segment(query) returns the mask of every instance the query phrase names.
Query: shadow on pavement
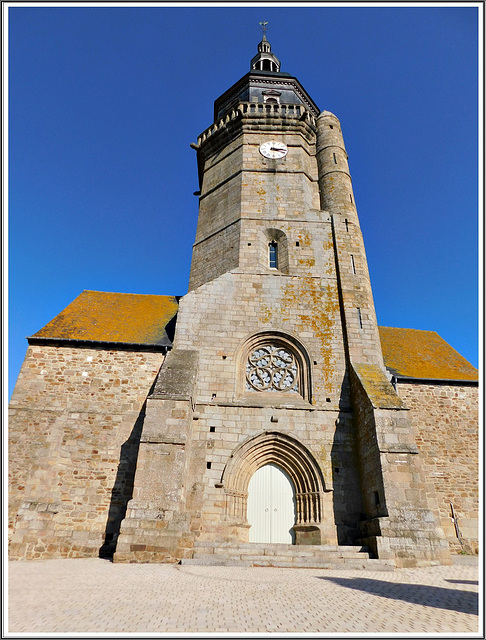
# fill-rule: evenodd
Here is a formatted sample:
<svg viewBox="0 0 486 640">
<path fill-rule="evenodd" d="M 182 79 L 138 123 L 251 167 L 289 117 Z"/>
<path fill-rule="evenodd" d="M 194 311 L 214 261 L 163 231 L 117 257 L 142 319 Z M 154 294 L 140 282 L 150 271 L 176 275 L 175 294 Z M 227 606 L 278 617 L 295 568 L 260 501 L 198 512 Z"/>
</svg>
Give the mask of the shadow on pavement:
<svg viewBox="0 0 486 640">
<path fill-rule="evenodd" d="M 400 600 L 415 604 L 454 611 L 462 613 L 478 615 L 478 594 L 473 592 L 458 590 L 426 585 L 397 583 L 365 578 L 347 578 L 318 576 L 318 578 L 332 582 L 341 586 L 362 591 L 366 593 L 395 600 Z M 462 581 L 469 583 L 474 581 Z M 463 582 L 455 581 L 450 582 Z"/>
</svg>

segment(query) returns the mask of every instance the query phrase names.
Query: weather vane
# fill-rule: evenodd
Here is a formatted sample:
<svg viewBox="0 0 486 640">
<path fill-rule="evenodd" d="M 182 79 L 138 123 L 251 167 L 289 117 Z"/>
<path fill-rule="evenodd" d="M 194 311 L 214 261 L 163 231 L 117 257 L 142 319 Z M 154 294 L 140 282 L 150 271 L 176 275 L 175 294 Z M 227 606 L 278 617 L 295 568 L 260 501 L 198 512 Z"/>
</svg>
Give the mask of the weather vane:
<svg viewBox="0 0 486 640">
<path fill-rule="evenodd" d="M 259 24 L 262 28 L 263 36 L 267 35 L 266 34 L 266 26 L 268 25 L 268 21 L 261 21 L 263 22 L 259 22 Z"/>
</svg>

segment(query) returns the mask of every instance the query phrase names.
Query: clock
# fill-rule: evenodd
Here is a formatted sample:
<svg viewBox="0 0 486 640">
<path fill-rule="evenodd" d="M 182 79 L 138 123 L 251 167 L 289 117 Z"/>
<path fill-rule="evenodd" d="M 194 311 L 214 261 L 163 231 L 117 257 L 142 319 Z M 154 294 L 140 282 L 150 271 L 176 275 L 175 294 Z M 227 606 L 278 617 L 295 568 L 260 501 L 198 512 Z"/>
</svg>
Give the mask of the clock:
<svg viewBox="0 0 486 640">
<path fill-rule="evenodd" d="M 259 149 L 261 154 L 265 157 L 271 159 L 275 159 L 282 158 L 286 156 L 288 152 L 288 147 L 284 143 L 273 140 L 271 140 L 261 144 Z"/>
</svg>

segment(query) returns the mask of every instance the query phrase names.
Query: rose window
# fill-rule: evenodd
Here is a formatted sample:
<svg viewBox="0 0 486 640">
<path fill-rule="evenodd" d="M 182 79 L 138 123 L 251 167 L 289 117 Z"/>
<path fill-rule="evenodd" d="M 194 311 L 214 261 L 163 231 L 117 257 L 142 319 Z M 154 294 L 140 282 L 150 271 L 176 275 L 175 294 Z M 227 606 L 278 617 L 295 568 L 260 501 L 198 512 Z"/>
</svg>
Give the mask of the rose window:
<svg viewBox="0 0 486 640">
<path fill-rule="evenodd" d="M 298 370 L 295 358 L 292 353 L 280 346 L 264 345 L 252 351 L 249 356 L 246 365 L 246 390 L 267 391 L 289 391 L 298 392 Z"/>
</svg>

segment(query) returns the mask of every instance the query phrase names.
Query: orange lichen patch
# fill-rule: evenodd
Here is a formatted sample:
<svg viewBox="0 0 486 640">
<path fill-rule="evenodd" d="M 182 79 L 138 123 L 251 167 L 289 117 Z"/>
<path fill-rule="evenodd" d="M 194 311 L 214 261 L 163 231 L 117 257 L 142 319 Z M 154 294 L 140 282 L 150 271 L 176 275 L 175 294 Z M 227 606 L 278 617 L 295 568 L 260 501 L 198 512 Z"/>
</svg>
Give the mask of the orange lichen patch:
<svg viewBox="0 0 486 640">
<path fill-rule="evenodd" d="M 298 234 L 298 238 L 302 247 L 310 247 L 311 245 L 311 238 L 309 233 L 303 230 Z"/>
<path fill-rule="evenodd" d="M 295 318 L 294 328 L 300 332 L 311 331 L 318 340 L 324 381 L 324 388 L 331 393 L 333 389 L 333 375 L 335 368 L 332 346 L 335 328 L 335 321 L 338 316 L 338 298 L 337 293 L 329 283 L 321 287 L 321 280 L 310 277 L 293 279 L 284 286 L 279 307 L 274 310 L 263 304 L 260 320 L 265 323 L 271 322 L 274 314 L 278 314 L 278 323 L 290 321 L 291 318 Z M 318 391 L 318 384 L 314 389 Z"/>
<path fill-rule="evenodd" d="M 315 266 L 315 259 L 313 258 L 302 258 L 304 259 L 300 259 L 297 261 L 300 266 L 308 268 Z"/>
<path fill-rule="evenodd" d="M 335 250 L 334 249 L 334 244 L 331 236 L 331 238 L 327 241 L 323 241 L 323 249 L 324 253 Z M 334 276 L 334 264 L 332 260 L 328 260 L 326 270 L 326 274 L 330 276 Z"/>
<path fill-rule="evenodd" d="M 172 296 L 112 293 L 85 290 L 57 316 L 32 337 L 65 340 L 79 340 L 113 342 L 131 344 L 158 345 L 169 343 L 165 327 L 178 311 L 178 300 Z"/>
<path fill-rule="evenodd" d="M 478 380 L 478 370 L 474 367 L 435 332 L 422 330 L 385 327 L 379 327 L 379 331 L 385 364 L 390 370 L 401 376 L 415 378 L 462 380 Z"/>
<path fill-rule="evenodd" d="M 406 407 L 383 372 L 377 365 L 369 364 L 356 364 L 354 369 L 374 408 L 378 408 L 401 409 Z"/>
</svg>

